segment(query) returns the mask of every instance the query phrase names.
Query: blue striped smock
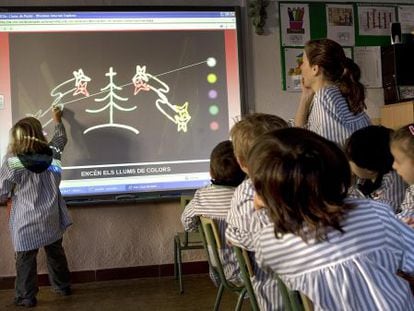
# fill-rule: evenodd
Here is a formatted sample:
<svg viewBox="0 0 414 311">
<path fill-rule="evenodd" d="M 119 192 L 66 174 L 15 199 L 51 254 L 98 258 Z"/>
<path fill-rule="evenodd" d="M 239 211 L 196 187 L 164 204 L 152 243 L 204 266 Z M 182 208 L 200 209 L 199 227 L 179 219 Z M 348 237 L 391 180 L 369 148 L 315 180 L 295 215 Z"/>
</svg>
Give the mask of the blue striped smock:
<svg viewBox="0 0 414 311">
<path fill-rule="evenodd" d="M 231 202 L 231 208 L 228 214 L 227 219 L 226 239 L 231 243 L 254 253 L 253 233 L 260 230 L 260 226 L 252 228 L 252 219 L 255 211 L 253 202 L 254 196 L 254 188 L 251 180 L 247 179 L 237 187 Z M 255 262 L 254 257 L 252 260 L 254 275 L 251 279 L 252 284 L 259 306 L 262 311 L 283 310 L 282 299 L 278 290 L 277 283 L 275 276 L 271 271 L 262 270 Z"/>
<path fill-rule="evenodd" d="M 197 190 L 193 198 L 185 208 L 181 217 L 182 223 L 186 231 L 193 231 L 197 229 L 199 224 L 198 219 L 199 216 L 205 216 L 216 220 L 220 233 L 223 249 L 219 250 L 220 259 L 223 266 L 224 272 L 227 280 L 235 284 L 241 284 L 242 282 L 240 274 L 240 269 L 235 255 L 232 249 L 225 241 L 224 233 L 226 228 L 226 224 L 225 220 L 230 207 L 230 203 L 236 187 L 231 187 L 215 185 L 210 185 Z M 219 285 L 219 280 L 215 279 L 214 274 L 210 273 L 210 276 L 215 284 L 215 285 Z"/>
<path fill-rule="evenodd" d="M 408 186 L 395 170 L 391 170 L 391 171 L 383 176 L 380 187 L 367 196 L 366 196 L 354 186 L 350 188 L 350 197 L 363 198 L 365 197 L 390 205 L 394 213 L 400 212 L 401 204 L 404 198 L 405 192 Z M 364 181 L 358 178 L 357 183 L 361 183 Z"/>
<path fill-rule="evenodd" d="M 54 135 L 49 145 L 53 152 L 53 160 L 48 169 L 39 174 L 31 172 L 23 166 L 18 157 L 11 155 L 7 156 L 0 170 L 0 200 L 5 201 L 9 195 L 12 194 L 12 207 L 10 215 L 9 226 L 14 247 L 16 252 L 33 250 L 50 244 L 62 238 L 64 231 L 71 223 L 67 208 L 59 190 L 59 186 L 61 179 L 61 153 L 67 141 L 65 129 L 62 123 L 56 124 Z"/>
<path fill-rule="evenodd" d="M 401 213 L 397 214 L 398 218 L 409 217 L 414 217 L 414 184 L 409 186 L 406 190 L 405 197 L 401 205 Z"/>
<path fill-rule="evenodd" d="M 399 269 L 414 276 L 414 230 L 410 228 L 397 219 L 388 205 L 368 199 L 346 199 L 347 203 L 353 204 L 355 208 L 349 212 L 343 223 L 344 235 L 334 229 L 328 233 L 328 241 L 318 242 L 311 240 L 307 244 L 299 237 L 292 234 L 285 234 L 279 239 L 275 238 L 274 225 L 268 217 L 265 209 L 255 212 L 254 222 L 260 222 L 264 228 L 255 235 L 256 256 L 257 262 L 263 267 L 273 270 L 279 275 L 289 288 L 303 292 L 313 301 L 315 310 L 343 311 L 368 310 L 382 310 L 405 311 L 414 310 L 414 298 L 411 292 L 408 282 L 397 275 Z"/>
<path fill-rule="evenodd" d="M 354 132 L 359 129 L 367 126 L 371 123 L 368 115 L 364 112 L 355 115 L 349 110 L 347 102 L 337 86 L 332 85 L 321 89 L 316 92 L 313 99 L 311 109 L 308 117 L 308 121 L 305 127 L 310 130 L 324 137 L 329 140 L 334 141 L 342 147 L 345 143 L 346 139 Z"/>
</svg>

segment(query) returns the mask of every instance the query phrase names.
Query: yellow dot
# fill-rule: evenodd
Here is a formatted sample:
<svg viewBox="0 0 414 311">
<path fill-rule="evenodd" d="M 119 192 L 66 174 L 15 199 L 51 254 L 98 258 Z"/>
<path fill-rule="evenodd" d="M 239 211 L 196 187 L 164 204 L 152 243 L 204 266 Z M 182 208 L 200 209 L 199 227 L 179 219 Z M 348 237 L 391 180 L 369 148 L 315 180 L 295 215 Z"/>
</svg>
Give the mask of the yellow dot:
<svg viewBox="0 0 414 311">
<path fill-rule="evenodd" d="M 212 73 L 207 76 L 207 81 L 212 84 L 217 82 L 217 76 L 214 74 Z"/>
</svg>

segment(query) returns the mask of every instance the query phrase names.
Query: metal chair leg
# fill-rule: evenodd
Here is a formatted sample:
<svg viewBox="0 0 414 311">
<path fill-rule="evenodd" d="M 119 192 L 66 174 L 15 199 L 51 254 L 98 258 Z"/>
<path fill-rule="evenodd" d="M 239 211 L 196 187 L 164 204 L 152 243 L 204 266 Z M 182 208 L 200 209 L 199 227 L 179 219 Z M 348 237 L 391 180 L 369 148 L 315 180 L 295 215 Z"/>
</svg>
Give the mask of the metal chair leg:
<svg viewBox="0 0 414 311">
<path fill-rule="evenodd" d="M 219 311 L 219 307 L 220 305 L 221 299 L 224 289 L 224 285 L 222 284 L 220 284 L 219 287 L 216 298 L 214 307 L 214 311 Z"/>
<path fill-rule="evenodd" d="M 236 311 L 240 311 L 243 305 L 244 299 L 246 293 L 246 289 L 244 289 L 239 293 L 238 298 L 237 304 L 235 309 Z"/>
<path fill-rule="evenodd" d="M 178 266 L 177 259 L 177 247 L 178 247 L 176 239 L 174 237 L 174 277 L 177 281 L 178 277 L 178 269 L 177 264 Z"/>
<path fill-rule="evenodd" d="M 180 294 L 183 294 L 184 292 L 182 280 L 182 262 L 181 251 L 178 246 L 177 253 L 179 254 L 177 255 L 178 261 L 177 259 L 178 271 L 178 276 L 179 284 Z"/>
</svg>

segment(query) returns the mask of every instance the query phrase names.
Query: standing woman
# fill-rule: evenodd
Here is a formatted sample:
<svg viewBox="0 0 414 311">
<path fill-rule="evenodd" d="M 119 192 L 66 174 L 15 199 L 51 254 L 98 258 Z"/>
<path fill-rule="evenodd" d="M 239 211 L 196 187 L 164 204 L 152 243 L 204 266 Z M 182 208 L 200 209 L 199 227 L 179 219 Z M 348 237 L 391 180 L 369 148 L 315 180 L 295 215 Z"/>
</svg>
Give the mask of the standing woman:
<svg viewBox="0 0 414 311">
<path fill-rule="evenodd" d="M 370 124 L 370 119 L 364 111 L 366 107 L 365 102 L 365 88 L 359 81 L 360 77 L 360 69 L 351 59 L 346 57 L 343 48 L 335 41 L 329 39 L 309 40 L 305 46 L 301 68 L 302 74 L 302 93 L 299 106 L 295 118 L 295 126 L 306 128 L 338 144 L 342 147 L 347 139 L 353 132 Z"/>
</svg>

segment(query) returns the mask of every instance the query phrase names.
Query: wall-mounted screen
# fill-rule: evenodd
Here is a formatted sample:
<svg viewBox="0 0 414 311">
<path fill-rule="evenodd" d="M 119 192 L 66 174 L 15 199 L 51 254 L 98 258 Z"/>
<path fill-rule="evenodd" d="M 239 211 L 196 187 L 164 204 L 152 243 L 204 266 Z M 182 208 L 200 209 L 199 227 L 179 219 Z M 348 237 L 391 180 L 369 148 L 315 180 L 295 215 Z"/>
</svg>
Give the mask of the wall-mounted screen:
<svg viewBox="0 0 414 311">
<path fill-rule="evenodd" d="M 166 9 L 118 7 L 102 8 L 44 8 L 32 7 L 23 12 L 21 8 L 0 8 L 0 146 L 2 159 L 7 151 L 9 129 L 16 121 L 28 115 L 38 117 L 48 138 L 54 133 L 50 107 L 57 105 L 63 108 L 65 124 L 69 139 L 63 154 L 63 177 L 60 190 L 67 199 L 88 199 L 98 196 L 134 197 L 155 193 L 176 193 L 201 187 L 209 182 L 209 154 L 217 143 L 227 138 L 232 123 L 242 112 L 239 18 L 237 8 L 174 8 Z"/>
</svg>

